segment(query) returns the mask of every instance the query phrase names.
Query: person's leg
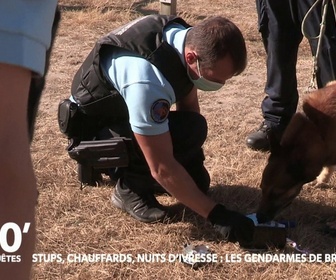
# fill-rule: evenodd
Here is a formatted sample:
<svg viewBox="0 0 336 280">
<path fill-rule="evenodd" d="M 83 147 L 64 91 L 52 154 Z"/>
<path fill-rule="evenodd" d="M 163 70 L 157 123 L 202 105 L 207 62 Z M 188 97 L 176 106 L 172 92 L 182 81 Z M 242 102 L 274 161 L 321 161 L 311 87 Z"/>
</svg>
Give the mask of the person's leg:
<svg viewBox="0 0 336 280">
<path fill-rule="evenodd" d="M 129 124 L 130 123 L 124 123 L 110 126 L 110 131 L 113 136 L 111 137 L 127 137 L 133 139 L 127 143 L 129 162 L 128 167 L 121 168 L 110 170 L 110 174 L 111 180 L 116 180 L 117 182 L 111 199 L 113 205 L 128 213 L 134 218 L 142 222 L 151 223 L 157 222 L 163 220 L 166 215 L 166 212 L 163 206 L 159 204 L 154 195 L 153 187 L 156 183 L 156 182 L 151 175 L 148 165 L 134 137 Z"/>
<path fill-rule="evenodd" d="M 0 143 L 3 150 L 0 159 L 1 166 L 0 177 L 1 181 L 0 194 L 0 228 L 7 223 L 12 222 L 21 227 L 26 223 L 30 223 L 29 231 L 25 234 L 20 247 L 15 253 L 21 256 L 21 266 L 9 263 L 1 268 L 2 279 L 27 279 L 31 266 L 31 257 L 34 249 L 35 241 L 35 207 L 37 199 L 36 179 L 35 179 L 29 146 L 27 124 L 27 107 L 28 93 L 31 77 L 31 71 L 24 68 L 8 64 L 0 63 L 0 95 L 1 99 L 0 108 L 1 115 L 0 124 Z M 0 248 L 0 254 L 8 254 L 3 248 Z M 13 244 L 12 236 L 9 242 Z M 18 175 L 18 167 L 21 168 Z"/>
<path fill-rule="evenodd" d="M 324 87 L 327 83 L 336 79 L 336 28 L 335 15 L 330 0 L 327 7 L 327 12 L 325 26 L 325 31 L 321 41 L 319 58 L 318 59 L 318 69 L 316 75 L 316 80 L 318 88 Z M 320 2 L 311 12 L 306 19 L 304 23 L 304 30 L 307 36 L 312 51 L 312 55 L 316 55 L 318 40 L 317 36 L 319 36 L 322 19 L 322 2 Z M 297 16 L 301 24 L 310 7 L 315 3 L 315 0 L 303 0 L 298 2 Z"/>
<path fill-rule="evenodd" d="M 267 133 L 271 129 L 279 139 L 296 110 L 298 99 L 296 72 L 296 66 L 298 47 L 302 39 L 300 29 L 293 20 L 291 8 L 289 0 L 278 1 L 276 0 L 265 0 L 262 5 L 257 5 L 258 13 L 267 13 L 267 15 L 259 16 L 259 19 L 264 19 L 264 23 L 260 24 L 261 28 L 260 31 L 266 48 L 267 58 L 266 67 L 267 65 L 267 76 L 265 88 L 266 96 L 262 102 L 261 107 L 264 119 L 264 122 L 257 132 L 250 134 L 247 139 L 247 143 L 248 147 L 258 150 L 269 150 L 269 143 Z"/>
<path fill-rule="evenodd" d="M 258 31 L 260 32 L 263 42 L 266 53 L 267 51 L 267 39 L 269 34 L 268 27 L 268 17 L 266 5 L 265 0 L 256 0 L 256 8 L 258 19 Z"/>
<path fill-rule="evenodd" d="M 195 182 L 199 189 L 205 193 L 208 191 L 210 184 L 210 177 L 208 172 L 204 166 L 204 162 L 205 158 L 203 152 L 202 147 L 207 137 L 207 123 L 204 117 L 197 113 L 191 112 L 175 111 L 170 113 L 169 120 L 169 124 L 174 150 L 174 156 L 188 172 Z"/>
<path fill-rule="evenodd" d="M 25 225 L 26 231 L 22 236 L 21 244 L 18 250 L 13 253 L 20 257 L 20 262 L 13 262 L 1 263 L 0 274 L 0 279 L 29 279 L 32 263 L 32 255 L 34 251 L 36 239 L 35 214 L 35 208 L 37 201 L 37 186 L 30 151 L 30 145 L 32 137 L 33 126 L 27 127 L 27 111 L 32 108 L 28 100 L 31 96 L 30 86 L 33 79 L 31 70 L 23 67 L 5 63 L 0 63 L 0 95 L 1 99 L 0 106 L 0 144 L 3 149 L 1 154 L 0 161 L 1 170 L 0 173 L 1 184 L 0 191 L 0 228 L 11 223 L 21 228 Z M 8 241 L 9 244 L 13 244 L 14 240 L 13 234 L 8 234 L 8 240 L 3 236 L 3 241 Z M 3 246 L 0 246 L 0 254 L 6 255 L 12 253 Z M 9 44 L 2 42 L 8 49 L 12 46 Z M 38 55 L 44 56 L 45 52 Z M 41 17 L 37 13 L 35 17 Z M 12 19 L 11 15 L 7 16 Z"/>
<path fill-rule="evenodd" d="M 169 127 L 172 140 L 174 156 L 178 162 L 182 165 L 193 179 L 198 187 L 202 192 L 207 193 L 210 185 L 210 176 L 203 163 L 205 159 L 202 148 L 207 136 L 207 124 L 205 119 L 202 115 L 193 112 L 177 111 L 171 111 L 169 117 Z M 151 188 L 157 193 L 165 193 L 166 191 L 155 181 Z"/>
<path fill-rule="evenodd" d="M 183 112 L 173 111 L 169 113 L 169 127 L 174 151 L 174 156 L 179 163 L 184 166 L 191 176 L 192 176 L 199 188 L 205 192 L 208 190 L 210 183 L 209 175 L 203 164 L 204 158 L 202 147 L 207 135 L 207 123 L 203 116 L 197 113 L 191 112 Z M 135 139 L 133 139 L 133 145 L 129 147 L 130 153 L 130 165 L 124 169 L 124 182 L 131 185 L 133 181 L 137 182 L 138 188 L 149 189 L 156 189 L 157 182 L 152 177 L 147 163 L 140 149 L 137 144 Z M 118 135 L 122 136 L 133 137 L 131 132 L 126 133 L 114 128 L 113 131 Z"/>
<path fill-rule="evenodd" d="M 318 62 L 318 69 L 316 75 L 317 88 L 324 87 L 327 83 L 336 79 L 336 27 L 335 17 L 332 5 L 329 0 L 329 4 L 327 8 L 325 31 L 321 41 L 320 52 Z M 313 39 L 310 37 L 316 37 L 320 32 L 320 26 L 322 19 L 322 2 L 320 2 L 307 18 L 307 19 L 304 23 L 304 29 L 310 45 L 313 57 L 316 54 L 318 42 L 318 38 Z M 298 5 L 298 17 L 301 23 L 308 10 L 313 4 L 315 0 L 300 1 Z M 332 236 L 336 236 L 336 221 L 328 221 L 325 226 L 323 232 Z M 324 172 L 319 175 L 316 182 L 321 184 L 325 181 L 327 181 L 331 173 Z"/>
<path fill-rule="evenodd" d="M 118 181 L 115 192 L 112 197 L 112 201 L 115 206 L 124 210 L 138 220 L 145 222 L 155 222 L 162 219 L 165 215 L 165 211 L 163 209 L 154 197 L 154 192 L 166 192 L 154 179 L 151 175 L 149 168 L 140 149 L 137 145 L 134 138 L 133 143 L 129 148 L 130 154 L 130 163 L 128 167 L 123 169 L 121 177 Z M 207 192 L 210 184 L 210 178 L 208 172 L 203 166 L 204 156 L 201 148 L 206 138 L 207 132 L 207 126 L 204 117 L 199 114 L 191 112 L 170 112 L 169 117 L 169 126 L 174 148 L 174 155 L 179 162 L 184 166 L 199 187 L 203 192 Z"/>
</svg>

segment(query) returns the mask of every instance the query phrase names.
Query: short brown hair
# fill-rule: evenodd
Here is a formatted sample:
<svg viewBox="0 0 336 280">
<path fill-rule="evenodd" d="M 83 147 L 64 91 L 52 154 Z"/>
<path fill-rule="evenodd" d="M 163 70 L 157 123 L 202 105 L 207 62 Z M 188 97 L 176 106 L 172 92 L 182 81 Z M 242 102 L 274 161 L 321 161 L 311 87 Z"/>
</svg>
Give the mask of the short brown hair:
<svg viewBox="0 0 336 280">
<path fill-rule="evenodd" d="M 240 74 L 245 69 L 247 62 L 247 54 L 245 41 L 241 32 L 235 24 L 226 18 L 218 16 L 214 17 L 211 17 L 205 20 L 191 28 L 186 37 L 186 45 L 197 52 L 198 56 L 204 67 L 211 68 L 217 60 L 222 58 L 229 54 L 232 58 L 236 75 Z"/>
</svg>

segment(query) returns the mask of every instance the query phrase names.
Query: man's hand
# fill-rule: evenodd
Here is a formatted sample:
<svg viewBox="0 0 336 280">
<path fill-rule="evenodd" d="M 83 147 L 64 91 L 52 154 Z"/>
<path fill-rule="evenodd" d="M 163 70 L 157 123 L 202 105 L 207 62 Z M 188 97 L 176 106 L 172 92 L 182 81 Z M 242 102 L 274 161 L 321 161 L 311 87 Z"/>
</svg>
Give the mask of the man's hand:
<svg viewBox="0 0 336 280">
<path fill-rule="evenodd" d="M 252 220 L 241 214 L 237 212 L 226 209 L 226 207 L 218 203 L 210 212 L 208 216 L 208 219 L 217 230 L 228 238 L 229 241 L 233 242 L 238 241 L 241 246 L 245 246 L 252 242 L 253 238 L 254 230 L 254 224 Z"/>
</svg>

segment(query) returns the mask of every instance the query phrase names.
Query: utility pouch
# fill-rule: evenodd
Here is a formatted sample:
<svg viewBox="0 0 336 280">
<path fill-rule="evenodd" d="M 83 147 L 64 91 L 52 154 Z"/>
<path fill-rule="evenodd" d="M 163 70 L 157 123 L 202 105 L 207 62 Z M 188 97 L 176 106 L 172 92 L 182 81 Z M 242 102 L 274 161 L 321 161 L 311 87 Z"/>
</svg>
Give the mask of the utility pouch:
<svg viewBox="0 0 336 280">
<path fill-rule="evenodd" d="M 80 135 L 80 131 L 81 123 L 80 125 L 81 117 L 82 113 L 80 111 L 77 104 L 68 99 L 65 99 L 59 103 L 58 110 L 58 121 L 59 127 L 61 132 L 68 136 L 68 138 L 77 137 L 81 136 Z"/>
<path fill-rule="evenodd" d="M 69 156 L 78 162 L 78 177 L 82 185 L 86 185 L 95 186 L 99 181 L 99 175 L 104 170 L 119 167 L 124 167 L 128 166 L 129 158 L 127 147 L 127 142 L 131 142 L 131 139 L 122 137 L 117 137 L 107 140 L 81 141 L 79 145 L 75 146 L 68 150 Z"/>
<path fill-rule="evenodd" d="M 70 157 L 78 162 L 78 163 L 91 166 L 95 169 L 101 169 L 115 167 L 123 167 L 128 166 L 129 161 L 127 147 L 126 143 L 132 140 L 127 138 L 121 137 L 116 137 L 111 139 L 105 140 L 83 141 L 80 142 L 79 145 L 74 147 L 68 151 Z"/>
</svg>

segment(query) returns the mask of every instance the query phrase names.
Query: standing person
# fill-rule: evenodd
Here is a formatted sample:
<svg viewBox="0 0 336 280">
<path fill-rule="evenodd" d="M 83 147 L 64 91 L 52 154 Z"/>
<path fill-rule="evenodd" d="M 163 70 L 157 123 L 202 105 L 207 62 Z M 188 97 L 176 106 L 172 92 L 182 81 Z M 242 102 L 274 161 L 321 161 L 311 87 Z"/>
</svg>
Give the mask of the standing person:
<svg viewBox="0 0 336 280">
<path fill-rule="evenodd" d="M 0 93 L 1 98 L 0 107 L 0 145 L 2 149 L 0 160 L 1 169 L 0 174 L 1 185 L 0 190 L 0 228 L 9 223 L 15 223 L 22 231 L 25 223 L 31 223 L 27 233 L 22 233 L 22 241 L 18 250 L 14 252 L 8 252 L 8 248 L 2 244 L 13 244 L 14 240 L 11 234 L 7 234 L 8 240 L 2 236 L 0 250 L 1 256 L 14 255 L 19 257 L 13 259 L 9 256 L 6 262 L 1 261 L 0 268 L 0 279 L 29 279 L 32 262 L 32 255 L 35 243 L 35 207 L 37 200 L 36 182 L 30 155 L 30 141 L 32 137 L 34 118 L 40 95 L 44 85 L 45 75 L 49 60 L 49 55 L 47 51 L 51 43 L 51 37 L 55 32 L 60 13 L 55 14 L 57 1 L 35 1 L 13 0 L 11 1 L 1 1 L 0 8 Z M 53 21 L 54 27 L 52 32 Z"/>
<path fill-rule="evenodd" d="M 275 136 L 280 140 L 283 133 L 291 118 L 296 111 L 298 102 L 298 96 L 296 70 L 297 57 L 299 45 L 303 37 L 301 30 L 301 25 L 306 14 L 310 7 L 317 1 L 319 2 L 312 10 L 304 24 L 304 29 L 308 36 L 312 54 L 316 55 L 318 39 L 314 38 L 320 33 L 320 25 L 322 18 L 322 0 L 256 0 L 257 11 L 258 15 L 259 27 L 267 55 L 267 73 L 265 89 L 266 96 L 262 102 L 261 107 L 264 120 L 257 131 L 250 134 L 247 138 L 247 146 L 253 149 L 265 151 L 269 150 L 268 132 L 272 131 Z M 336 32 L 335 15 L 330 1 L 329 0 L 326 22 L 326 28 L 321 43 L 321 52 L 318 59 L 318 70 L 316 74 L 317 84 L 319 88 L 325 86 L 328 82 L 336 79 Z"/>
<path fill-rule="evenodd" d="M 221 88 L 227 80 L 242 72 L 246 65 L 246 48 L 244 39 L 239 29 L 228 19 L 221 17 L 212 17 L 192 27 L 181 18 L 156 15 L 150 15 L 136 20 L 111 32 L 99 40 L 74 77 L 71 100 L 75 102 L 83 117 L 76 126 L 80 131 L 78 135 L 81 140 L 106 139 L 106 132 L 110 132 L 110 136 L 123 136 L 133 139 L 128 147 L 129 165 L 120 172 L 112 200 L 113 205 L 125 211 L 137 220 L 150 223 L 162 220 L 167 215 L 164 207 L 155 199 L 154 192 L 158 186 L 221 229 L 230 227 L 233 238 L 239 241 L 251 241 L 254 226 L 251 220 L 237 212 L 229 210 L 206 195 L 210 182 L 209 174 L 203 164 L 204 158 L 202 147 L 207 135 L 207 124 L 205 119 L 200 113 L 197 90 L 215 91 Z M 170 111 L 172 104 L 176 104 L 176 111 Z"/>
</svg>

